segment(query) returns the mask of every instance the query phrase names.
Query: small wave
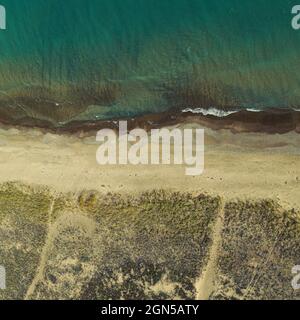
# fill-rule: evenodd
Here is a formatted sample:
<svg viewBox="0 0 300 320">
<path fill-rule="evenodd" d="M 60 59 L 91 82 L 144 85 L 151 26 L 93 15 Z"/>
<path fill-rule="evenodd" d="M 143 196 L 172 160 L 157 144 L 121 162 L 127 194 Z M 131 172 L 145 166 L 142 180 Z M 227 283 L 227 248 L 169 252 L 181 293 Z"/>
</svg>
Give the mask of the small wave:
<svg viewBox="0 0 300 320">
<path fill-rule="evenodd" d="M 249 112 L 260 112 L 263 110 L 258 109 L 250 108 L 245 109 Z"/>
<path fill-rule="evenodd" d="M 187 113 L 190 112 L 196 114 L 201 114 L 205 116 L 208 115 L 210 115 L 218 117 L 225 117 L 231 114 L 236 113 L 239 111 L 237 110 L 227 110 L 229 111 L 222 110 L 215 108 L 203 109 L 205 108 L 199 108 L 191 109 L 193 108 L 189 108 L 182 110 L 183 113 Z"/>
<path fill-rule="evenodd" d="M 184 113 L 190 112 L 196 114 L 201 114 L 205 116 L 208 115 L 210 115 L 218 117 L 225 117 L 232 114 L 237 113 L 243 110 L 250 112 L 254 112 L 258 113 L 264 110 L 262 109 L 250 108 L 235 110 L 223 110 L 215 108 L 203 109 L 205 108 L 197 108 L 193 109 L 191 108 L 187 108 L 181 111 Z M 300 111 L 300 109 L 292 109 L 295 111 Z"/>
</svg>

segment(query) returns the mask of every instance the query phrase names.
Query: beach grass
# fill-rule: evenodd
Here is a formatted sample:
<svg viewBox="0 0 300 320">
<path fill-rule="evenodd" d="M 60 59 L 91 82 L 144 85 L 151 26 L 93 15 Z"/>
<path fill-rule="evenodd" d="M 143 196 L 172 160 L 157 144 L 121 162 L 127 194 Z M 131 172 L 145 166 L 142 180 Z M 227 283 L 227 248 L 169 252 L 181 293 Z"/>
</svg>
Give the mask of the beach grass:
<svg viewBox="0 0 300 320">
<path fill-rule="evenodd" d="M 259 299 L 296 298 L 298 293 L 291 288 L 291 269 L 299 260 L 300 227 L 299 214 L 294 210 L 285 211 L 278 203 L 270 200 L 225 202 L 219 197 L 202 194 L 197 195 L 159 190 L 133 195 L 110 193 L 103 194 L 96 191 L 83 191 L 79 193 L 57 193 L 45 187 L 34 187 L 16 183 L 5 183 L 0 186 L 0 264 L 5 266 L 7 274 L 7 290 L 0 291 L 0 299 L 195 299 L 198 295 L 196 282 L 211 264 L 213 244 L 216 240 L 215 227 L 217 219 L 221 214 L 221 241 L 215 253 L 216 267 L 212 272 L 214 280 L 212 288 L 208 288 L 210 299 Z"/>
</svg>

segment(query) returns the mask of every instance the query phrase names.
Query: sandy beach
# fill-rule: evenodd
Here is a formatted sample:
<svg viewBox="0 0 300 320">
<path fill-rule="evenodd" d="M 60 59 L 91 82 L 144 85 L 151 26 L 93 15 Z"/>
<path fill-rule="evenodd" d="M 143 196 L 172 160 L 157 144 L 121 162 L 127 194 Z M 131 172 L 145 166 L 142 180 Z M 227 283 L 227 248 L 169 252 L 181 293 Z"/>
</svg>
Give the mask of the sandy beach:
<svg viewBox="0 0 300 320">
<path fill-rule="evenodd" d="M 100 166 L 96 160 L 96 152 L 100 144 L 96 140 L 96 133 L 57 134 L 38 129 L 1 127 L 0 132 L 0 237 L 3 241 L 1 256 L 8 269 L 13 271 L 8 280 L 10 290 L 3 293 L 2 298 L 35 299 L 130 299 L 134 298 L 207 299 L 250 299 L 297 298 L 297 291 L 293 291 L 290 284 L 292 267 L 298 263 L 299 251 L 299 228 L 300 142 L 298 133 L 273 134 L 244 132 L 234 133 L 229 130 L 213 130 L 205 127 L 205 170 L 201 176 L 185 176 L 185 165 L 111 165 Z M 168 128 L 204 128 L 198 123 L 182 123 Z M 17 272 L 20 268 L 26 276 L 26 280 Z M 183 269 L 190 276 L 182 276 Z M 263 273 L 266 267 L 273 271 Z M 237 264 L 241 268 L 231 268 Z"/>
<path fill-rule="evenodd" d="M 2 0 L 0 9 L 0 300 L 92 300 L 101 301 L 128 300 L 153 301 L 184 300 L 300 300 L 300 81 L 299 43 L 300 7 L 287 0 L 272 1 L 272 7 L 265 1 L 172 0 L 132 1 L 127 0 L 49 1 Z M 173 306 L 163 303 L 160 315 L 171 314 Z"/>
<path fill-rule="evenodd" d="M 24 183 L 49 186 L 60 192 L 88 190 L 95 190 L 105 193 L 109 192 L 128 193 L 139 193 L 143 191 L 163 188 L 175 191 L 188 191 L 194 193 L 204 192 L 223 196 L 227 199 L 257 199 L 266 198 L 277 199 L 286 207 L 300 208 L 299 188 L 300 184 L 300 141 L 298 133 L 292 132 L 284 134 L 249 133 L 233 133 L 228 130 L 219 130 L 205 129 L 205 171 L 203 175 L 194 177 L 185 176 L 184 168 L 176 165 L 160 165 L 134 166 L 130 165 L 100 166 L 96 161 L 96 151 L 99 144 L 95 139 L 94 135 L 85 136 L 66 134 L 56 134 L 43 132 L 38 129 L 6 128 L 0 129 L 0 182 L 19 181 Z M 192 123 L 173 126 L 184 128 L 203 128 L 199 124 Z"/>
</svg>

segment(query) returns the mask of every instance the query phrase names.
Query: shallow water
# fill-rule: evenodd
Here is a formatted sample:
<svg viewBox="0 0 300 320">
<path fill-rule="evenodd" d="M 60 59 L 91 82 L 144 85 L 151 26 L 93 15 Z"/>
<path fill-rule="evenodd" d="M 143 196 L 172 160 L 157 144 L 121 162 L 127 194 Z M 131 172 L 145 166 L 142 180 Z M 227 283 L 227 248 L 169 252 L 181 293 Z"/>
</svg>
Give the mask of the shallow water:
<svg viewBox="0 0 300 320">
<path fill-rule="evenodd" d="M 193 108 L 244 108 L 259 109 L 273 107 L 288 107 L 299 108 L 300 94 L 299 58 L 300 42 L 300 32 L 291 28 L 291 11 L 294 1 L 284 0 L 150 0 L 50 0 L 1 0 L 7 11 L 7 30 L 0 32 L 0 116 L 7 118 L 30 117 L 55 121 L 82 120 L 124 117 L 162 111 L 172 108 L 180 109 Z"/>
</svg>

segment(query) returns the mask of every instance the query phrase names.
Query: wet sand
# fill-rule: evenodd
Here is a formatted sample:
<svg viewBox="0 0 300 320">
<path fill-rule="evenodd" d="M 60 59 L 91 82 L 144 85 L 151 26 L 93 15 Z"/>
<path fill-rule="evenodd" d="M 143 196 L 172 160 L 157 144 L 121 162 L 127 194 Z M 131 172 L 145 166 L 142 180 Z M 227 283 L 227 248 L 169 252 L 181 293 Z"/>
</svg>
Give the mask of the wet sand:
<svg viewBox="0 0 300 320">
<path fill-rule="evenodd" d="M 300 111 L 292 109 L 267 109 L 263 111 L 239 109 L 232 111 L 229 109 L 220 110 L 217 111 L 230 113 L 225 116 L 219 116 L 212 114 L 193 113 L 192 111 L 185 112 L 171 108 L 169 111 L 159 113 L 149 114 L 132 118 L 126 118 L 111 120 L 98 120 L 93 121 L 90 114 L 86 111 L 82 113 L 83 117 L 90 118 L 86 120 L 73 119 L 59 123 L 54 122 L 46 119 L 41 119 L 26 117 L 16 119 L 10 118 L 3 118 L 0 113 L 0 122 L 1 126 L 16 127 L 39 128 L 43 131 L 61 134 L 67 133 L 86 135 L 95 134 L 99 129 L 108 128 L 118 130 L 118 121 L 123 120 L 127 121 L 129 130 L 138 127 L 147 130 L 180 124 L 196 123 L 202 126 L 217 130 L 227 129 L 233 133 L 250 132 L 278 134 L 293 132 L 300 133 Z"/>
</svg>

